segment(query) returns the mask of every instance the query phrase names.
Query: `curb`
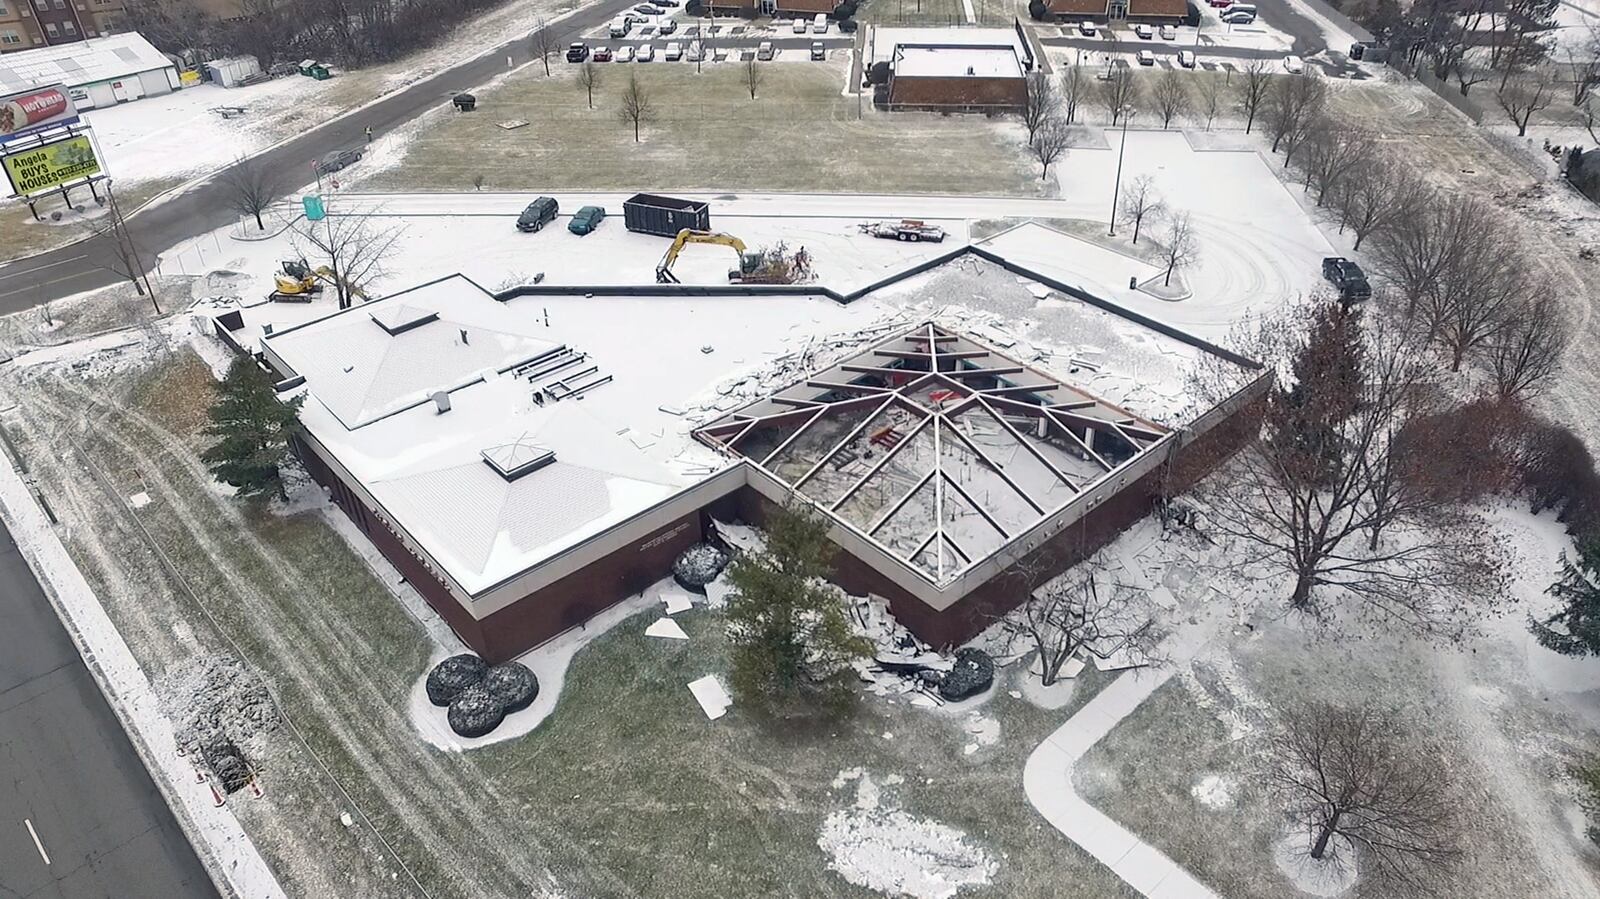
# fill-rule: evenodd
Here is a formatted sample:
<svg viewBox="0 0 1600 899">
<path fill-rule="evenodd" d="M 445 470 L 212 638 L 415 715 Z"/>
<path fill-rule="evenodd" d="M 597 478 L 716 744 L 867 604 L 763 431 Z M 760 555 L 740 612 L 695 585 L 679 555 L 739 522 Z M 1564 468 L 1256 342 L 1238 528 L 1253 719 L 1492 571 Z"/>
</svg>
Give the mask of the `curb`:
<svg viewBox="0 0 1600 899">
<path fill-rule="evenodd" d="M 228 235 L 230 240 L 249 243 L 270 240 L 279 236 L 289 229 L 296 222 L 304 217 L 303 213 L 283 220 L 275 230 L 268 233 L 264 232 L 254 236 L 243 236 L 230 231 Z"/>
<path fill-rule="evenodd" d="M 230 809 L 216 807 L 209 787 L 194 782 L 194 768 L 172 752 L 159 752 L 153 747 L 177 745 L 171 722 L 161 714 L 152 684 L 52 528 L 28 486 L 9 457 L 0 466 L 0 515 L 25 559 L 154 782 L 220 894 L 237 899 L 288 899 L 273 873 Z"/>
</svg>

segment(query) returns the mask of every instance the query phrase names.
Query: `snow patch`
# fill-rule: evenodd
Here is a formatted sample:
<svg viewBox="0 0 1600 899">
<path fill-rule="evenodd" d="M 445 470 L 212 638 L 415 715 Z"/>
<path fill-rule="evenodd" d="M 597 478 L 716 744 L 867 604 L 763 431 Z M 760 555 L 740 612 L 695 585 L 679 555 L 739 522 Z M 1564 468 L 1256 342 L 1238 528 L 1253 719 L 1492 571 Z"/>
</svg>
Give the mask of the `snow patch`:
<svg viewBox="0 0 1600 899">
<path fill-rule="evenodd" d="M 1278 869 L 1302 893 L 1320 897 L 1335 897 L 1345 894 L 1355 885 L 1358 875 L 1354 848 L 1343 837 L 1335 836 L 1332 841 L 1342 844 L 1336 847 L 1331 843 L 1322 860 L 1311 859 L 1306 833 L 1292 830 L 1273 845 L 1273 859 Z"/>
<path fill-rule="evenodd" d="M 861 767 L 843 770 L 832 782 L 835 790 L 855 781 L 855 802 L 852 808 L 833 812 L 824 820 L 817 843 L 830 857 L 829 865 L 849 882 L 890 896 L 908 896 L 917 899 L 946 899 L 955 895 L 962 887 L 988 884 L 998 865 L 986 851 L 970 842 L 964 832 L 930 820 L 917 818 L 901 810 L 884 808 L 885 796 L 879 785 Z M 884 785 L 901 783 L 900 777 L 892 776 L 884 779 Z"/>
<path fill-rule="evenodd" d="M 1208 808 L 1217 809 L 1233 807 L 1236 784 L 1229 778 L 1219 775 L 1207 775 L 1191 788 L 1191 793 L 1197 801 Z"/>
</svg>

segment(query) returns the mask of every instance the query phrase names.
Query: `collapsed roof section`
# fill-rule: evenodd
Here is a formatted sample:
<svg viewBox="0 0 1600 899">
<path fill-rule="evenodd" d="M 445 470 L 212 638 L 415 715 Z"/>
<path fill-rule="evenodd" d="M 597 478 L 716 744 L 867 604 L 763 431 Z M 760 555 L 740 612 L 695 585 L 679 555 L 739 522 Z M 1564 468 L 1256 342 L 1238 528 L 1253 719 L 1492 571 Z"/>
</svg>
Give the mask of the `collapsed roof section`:
<svg viewBox="0 0 1600 899">
<path fill-rule="evenodd" d="M 742 456 L 941 585 L 1072 502 L 1092 486 L 1118 472 L 1163 439 L 1169 430 L 1004 356 L 966 336 L 927 322 L 696 430 L 701 442 Z"/>
</svg>

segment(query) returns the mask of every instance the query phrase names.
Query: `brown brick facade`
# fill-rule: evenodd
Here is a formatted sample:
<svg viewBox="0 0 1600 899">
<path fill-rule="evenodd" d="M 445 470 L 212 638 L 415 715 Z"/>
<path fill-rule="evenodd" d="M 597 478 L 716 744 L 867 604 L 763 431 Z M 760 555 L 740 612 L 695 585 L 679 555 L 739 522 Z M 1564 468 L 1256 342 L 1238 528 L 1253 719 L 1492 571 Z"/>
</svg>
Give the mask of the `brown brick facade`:
<svg viewBox="0 0 1600 899">
<path fill-rule="evenodd" d="M 912 109 L 980 111 L 995 110 L 1020 110 L 1025 102 L 1025 81 L 1021 78 L 942 77 L 930 76 L 896 76 L 890 78 L 888 99 L 891 108 Z"/>
</svg>

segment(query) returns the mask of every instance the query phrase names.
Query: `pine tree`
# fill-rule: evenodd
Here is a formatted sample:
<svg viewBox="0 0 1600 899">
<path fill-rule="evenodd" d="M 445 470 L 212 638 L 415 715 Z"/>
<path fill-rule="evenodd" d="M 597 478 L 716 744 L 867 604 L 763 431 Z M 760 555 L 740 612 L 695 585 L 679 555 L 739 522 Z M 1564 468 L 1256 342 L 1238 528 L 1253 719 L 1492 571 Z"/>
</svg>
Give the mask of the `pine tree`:
<svg viewBox="0 0 1600 899">
<path fill-rule="evenodd" d="M 834 550 L 825 519 L 791 508 L 776 509 L 766 527 L 766 548 L 742 554 L 730 565 L 729 580 L 735 589 L 728 606 L 728 634 L 731 651 L 733 689 L 742 702 L 780 712 L 811 702 L 832 713 L 845 712 L 854 701 L 852 661 L 870 654 L 870 644 L 853 632 L 839 591 L 825 580 Z"/>
<path fill-rule="evenodd" d="M 1600 539 L 1590 539 L 1582 546 L 1576 560 L 1563 554 L 1561 576 L 1546 592 L 1564 602 L 1562 608 L 1554 614 L 1542 619 L 1530 619 L 1530 629 L 1539 643 L 1547 648 L 1566 655 L 1600 655 Z"/>
<path fill-rule="evenodd" d="M 243 356 L 234 361 L 218 388 L 217 396 L 209 411 L 210 423 L 203 432 L 208 436 L 218 438 L 218 442 L 200 456 L 218 480 L 234 486 L 241 497 L 254 497 L 274 493 L 285 496 L 280 469 L 287 456 L 290 436 L 300 427 L 296 416 L 304 396 L 286 402 L 279 400 L 270 377 L 251 357 Z"/>
<path fill-rule="evenodd" d="M 1336 475 L 1344 452 L 1338 426 L 1357 411 L 1362 389 L 1363 337 L 1357 310 L 1334 303 L 1324 303 L 1313 311 L 1306 343 L 1291 362 L 1292 386 L 1279 389 L 1274 397 L 1270 419 L 1274 438 L 1286 451 L 1284 459 L 1295 468 L 1294 477 L 1320 482 Z"/>
</svg>

